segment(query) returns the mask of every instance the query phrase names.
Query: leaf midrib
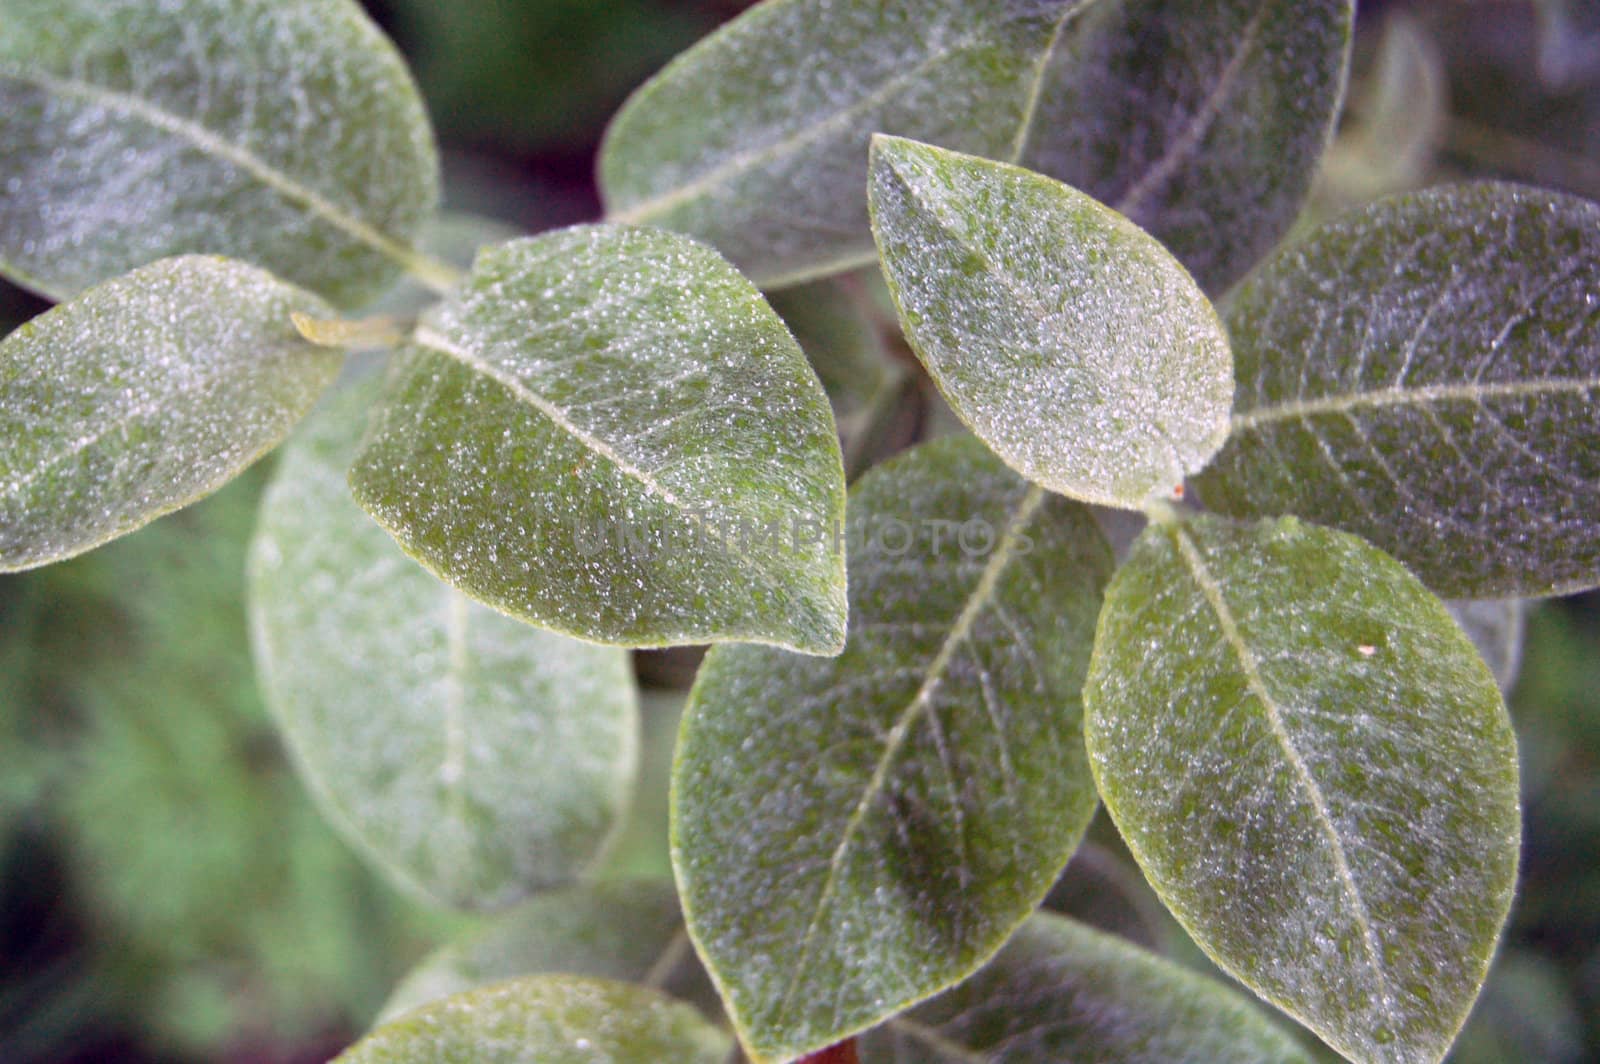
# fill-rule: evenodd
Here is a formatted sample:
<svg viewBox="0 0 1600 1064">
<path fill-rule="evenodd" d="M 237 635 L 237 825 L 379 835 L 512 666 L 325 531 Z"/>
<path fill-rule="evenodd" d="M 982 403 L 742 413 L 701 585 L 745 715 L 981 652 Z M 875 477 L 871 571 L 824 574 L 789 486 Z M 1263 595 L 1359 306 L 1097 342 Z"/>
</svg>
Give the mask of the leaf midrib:
<svg viewBox="0 0 1600 1064">
<path fill-rule="evenodd" d="M 1429 406 L 1453 402 L 1469 402 L 1482 406 L 1486 400 L 1505 398 L 1523 398 L 1600 389 L 1600 377 L 1586 378 L 1560 378 L 1426 386 L 1413 388 L 1395 387 L 1296 400 L 1263 406 L 1232 417 L 1232 431 L 1236 433 L 1255 430 L 1265 425 L 1287 420 L 1305 420 L 1320 416 L 1347 415 L 1362 409 L 1379 409 L 1392 406 Z"/>
<path fill-rule="evenodd" d="M 1341 887 L 1351 905 L 1367 957 L 1379 986 L 1379 1011 L 1392 1020 L 1394 992 L 1381 960 L 1381 953 L 1366 902 L 1357 883 L 1324 794 L 1286 728 L 1281 707 L 1267 687 L 1256 656 L 1243 637 L 1220 586 L 1184 528 L 1172 525 L 1169 530 L 1184 564 L 1209 605 L 1228 644 L 1236 656 L 1248 688 L 1264 711 L 1268 726 L 1314 809 L 1316 825 L 1327 838 Z"/>
<path fill-rule="evenodd" d="M 0 62 L 0 74 L 64 97 L 75 98 L 127 115 L 189 142 L 205 154 L 232 164 L 291 201 L 298 202 L 330 225 L 425 279 L 443 282 L 450 279 L 434 277 L 429 263 L 424 263 L 412 248 L 344 209 L 320 193 L 268 163 L 249 150 L 226 139 L 196 121 L 164 109 L 134 95 L 76 78 L 66 78 L 28 69 L 9 62 Z"/>
<path fill-rule="evenodd" d="M 925 715 L 931 700 L 958 648 L 967 641 L 979 613 L 991 603 L 1001 574 L 1015 555 L 1020 532 L 1046 501 L 1045 489 L 1031 483 L 1009 518 L 1004 535 L 927 669 L 915 695 L 899 714 L 859 801 L 851 812 L 829 861 L 827 874 L 802 941 L 790 981 L 772 1014 L 781 1016 L 808 975 L 810 957 L 826 911 L 837 886 L 845 855 L 877 797 L 883 793 L 889 771 L 917 722 Z"/>
</svg>

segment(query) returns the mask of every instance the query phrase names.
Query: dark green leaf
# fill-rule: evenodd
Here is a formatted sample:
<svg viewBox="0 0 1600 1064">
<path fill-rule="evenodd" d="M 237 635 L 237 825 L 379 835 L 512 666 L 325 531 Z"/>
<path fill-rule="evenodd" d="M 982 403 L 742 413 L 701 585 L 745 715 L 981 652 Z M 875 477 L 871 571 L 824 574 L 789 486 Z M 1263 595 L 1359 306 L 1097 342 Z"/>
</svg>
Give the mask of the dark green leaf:
<svg viewBox="0 0 1600 1064">
<path fill-rule="evenodd" d="M 724 1064 L 731 1039 L 690 1008 L 644 988 L 595 979 L 549 975 L 524 978 L 461 994 L 425 1006 L 381 1027 L 336 1059 L 342 1064 Z"/>
<path fill-rule="evenodd" d="M 1168 498 L 1213 455 L 1226 436 L 1233 383 L 1228 341 L 1216 312 L 1181 265 L 1161 246 L 1120 215 L 1065 185 L 1020 168 L 881 136 L 874 141 L 871 186 L 873 222 L 884 266 L 908 339 L 957 414 L 1016 471 L 1054 491 L 1104 505 L 1139 508 L 1152 498 Z"/>
<path fill-rule="evenodd" d="M 438 163 L 426 112 L 400 56 L 352 0 L 0 0 L 0 272 L 58 300 L 163 256 L 193 252 L 230 255 L 264 266 L 342 305 L 359 304 L 380 292 L 414 257 L 407 246 L 438 199 Z"/>
<path fill-rule="evenodd" d="M 1196 482 L 1208 505 L 1239 517 L 1289 513 L 1359 533 L 1406 564 L 1439 594 L 1464 598 L 1521 597 L 1568 592 L 1600 585 L 1600 282 L 1600 207 L 1567 195 L 1487 184 L 1444 188 L 1383 202 L 1328 225 L 1272 260 L 1240 288 L 1228 311 L 1240 379 L 1232 435 L 1213 466 Z"/>
<path fill-rule="evenodd" d="M 162 261 L 97 287 L 0 339 L 0 571 L 30 568 L 79 554 L 209 494 L 278 443 L 338 373 L 343 355 L 306 344 L 290 322 L 292 313 L 330 314 L 323 302 L 251 266 L 222 259 L 194 256 Z"/>
<path fill-rule="evenodd" d="M 880 3 L 838 3 L 831 0 L 766 0 L 684 54 L 638 92 L 612 123 L 601 155 L 600 180 L 611 218 L 677 229 L 710 241 L 764 287 L 778 287 L 872 261 L 864 191 L 869 138 L 876 131 L 892 132 L 987 156 L 1014 157 L 1037 94 L 1042 65 L 1057 28 L 1084 0 L 890 0 Z"/>
<path fill-rule="evenodd" d="M 251 554 L 250 609 L 258 672 L 268 703 L 307 782 L 331 820 L 400 882 L 445 905 L 501 909 L 541 887 L 572 879 L 594 860 L 629 801 L 637 757 L 638 702 L 627 654 L 532 628 L 472 602 L 415 565 L 349 496 L 346 473 L 376 389 L 362 385 L 337 395 L 286 448 L 266 497 Z"/>
<path fill-rule="evenodd" d="M 1245 525 L 1208 517 L 1152 526 L 1108 589 L 1085 695 L 1089 752 L 1102 798 L 1154 888 L 1202 948 L 1227 971 L 1306 1024 L 1354 1062 L 1440 1061 L 1465 1019 L 1483 980 L 1512 897 L 1520 841 L 1516 742 L 1494 678 L 1442 604 L 1399 564 L 1355 537 L 1288 519 Z"/>
<path fill-rule="evenodd" d="M 422 563 L 473 597 L 522 619 L 588 639 L 637 646 L 728 640 L 769 642 L 813 653 L 836 653 L 844 635 L 844 564 L 835 533 L 842 523 L 844 488 L 840 452 L 825 394 L 783 324 L 751 284 L 708 248 L 658 230 L 592 225 L 486 250 L 458 294 L 430 316 L 401 355 L 351 476 L 357 498 Z"/>
<path fill-rule="evenodd" d="M 1123 213 L 1167 246 L 1210 293 L 1224 291 L 1288 230 L 1309 191 L 1341 102 L 1355 4 L 1350 0 L 1098 0 L 1067 24 L 1049 62 L 1027 146 L 1016 161 L 1070 184 Z"/>
<path fill-rule="evenodd" d="M 1069 1061 L 1092 1061 L 1096 1064 L 1310 1064 L 1310 1056 L 1247 1001 L 1218 983 L 1159 958 L 1121 940 L 1060 916 L 1041 914 L 1031 918 L 991 963 L 966 983 L 890 1022 L 861 1039 L 862 1064 L 1053 1064 Z"/>
<path fill-rule="evenodd" d="M 843 654 L 831 662 L 753 647 L 714 647 L 702 669 L 683 728 L 673 782 L 673 857 L 691 931 L 752 1054 L 783 1059 L 824 1047 L 966 977 L 991 955 L 1038 904 L 1076 846 L 1095 806 L 1081 742 L 1081 688 L 1091 631 L 1112 560 L 1089 511 L 1020 481 L 970 436 L 926 445 L 867 474 L 852 493 L 849 531 L 852 544 L 850 637 Z"/>
</svg>

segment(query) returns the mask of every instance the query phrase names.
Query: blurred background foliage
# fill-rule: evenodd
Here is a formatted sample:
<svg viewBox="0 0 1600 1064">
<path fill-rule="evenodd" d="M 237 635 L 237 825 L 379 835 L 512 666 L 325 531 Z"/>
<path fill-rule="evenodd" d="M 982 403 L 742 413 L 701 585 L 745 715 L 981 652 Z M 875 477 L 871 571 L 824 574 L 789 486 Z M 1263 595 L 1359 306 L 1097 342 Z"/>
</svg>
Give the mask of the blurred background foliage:
<svg viewBox="0 0 1600 1064">
<path fill-rule="evenodd" d="M 326 1060 L 364 1028 L 406 967 L 466 924 L 400 896 L 371 874 L 322 822 L 287 765 L 255 690 L 242 611 L 244 553 L 266 464 L 213 498 L 85 557 L 37 572 L 0 578 L 0 1062 L 230 1061 L 248 1064 Z M 1308 216 L 1324 215 L 1381 194 L 1462 177 L 1495 176 L 1559 187 L 1600 200 L 1600 4 L 1592 0 L 1365 1 L 1349 112 Z M 735 0 L 474 0 L 374 0 L 367 5 L 413 61 L 446 148 L 448 203 L 532 231 L 596 216 L 592 160 L 605 119 L 632 88 L 679 50 L 746 5 Z M 1452 1059 L 1463 1063 L 1600 1061 L 1600 596 L 1590 595 L 1531 609 L 1523 672 L 1511 702 L 1523 750 L 1526 815 L 1522 889 L 1492 980 Z M 607 866 L 609 874 L 665 873 L 665 763 L 682 697 L 658 690 L 646 695 L 647 770 L 634 820 Z M 1125 931 L 1135 923 L 1090 882 L 1140 885 L 1119 862 L 1115 833 L 1097 829 L 1095 846 L 1058 888 L 1063 906 Z M 658 687 L 681 685 L 694 663 L 680 654 L 643 658 L 640 673 Z M 1180 958 L 1195 957 L 1143 899 L 1135 937 L 1161 941 Z M 0 332 L 44 309 L 27 295 L 0 285 Z"/>
</svg>

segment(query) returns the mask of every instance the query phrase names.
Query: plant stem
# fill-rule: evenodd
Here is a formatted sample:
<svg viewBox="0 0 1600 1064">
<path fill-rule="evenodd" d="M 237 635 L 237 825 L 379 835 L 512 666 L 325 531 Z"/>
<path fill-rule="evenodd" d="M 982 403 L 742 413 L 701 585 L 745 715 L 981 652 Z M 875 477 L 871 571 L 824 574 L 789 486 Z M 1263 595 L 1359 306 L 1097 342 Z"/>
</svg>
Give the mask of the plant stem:
<svg viewBox="0 0 1600 1064">
<path fill-rule="evenodd" d="M 859 1064 L 859 1057 L 857 1052 L 855 1040 L 851 1039 L 801 1059 L 797 1064 Z"/>
</svg>

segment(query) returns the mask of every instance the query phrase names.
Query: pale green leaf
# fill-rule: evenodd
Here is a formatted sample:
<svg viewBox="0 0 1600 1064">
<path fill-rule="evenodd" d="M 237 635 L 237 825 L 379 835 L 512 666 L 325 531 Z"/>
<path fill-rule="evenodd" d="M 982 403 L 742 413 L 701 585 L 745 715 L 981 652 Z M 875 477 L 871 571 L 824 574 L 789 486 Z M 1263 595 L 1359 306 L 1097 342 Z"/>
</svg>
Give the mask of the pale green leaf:
<svg viewBox="0 0 1600 1064">
<path fill-rule="evenodd" d="M 357 304 L 381 292 L 413 256 L 407 247 L 439 195 L 436 152 L 423 104 L 398 53 L 352 0 L 0 0 L 0 272 L 58 300 L 163 256 L 192 252 L 225 254 L 261 265 L 342 305 Z"/>
<path fill-rule="evenodd" d="M 464 938 L 433 953 L 406 976 L 380 1012 L 379 1025 L 433 1001 L 504 980 L 548 972 L 597 977 L 646 985 L 715 1010 L 716 998 L 695 958 L 684 928 L 674 885 L 668 880 L 586 885 L 544 894 L 500 915 Z"/>
<path fill-rule="evenodd" d="M 1062 917 L 1042 913 L 1030 919 L 991 963 L 964 984 L 871 1032 L 861 1040 L 861 1064 L 1053 1064 L 1090 1060 L 1098 1064 L 1311 1064 L 1305 1051 L 1250 1003 L 1219 983 L 1159 958 L 1117 938 Z"/>
<path fill-rule="evenodd" d="M 340 1064 L 724 1064 L 731 1039 L 692 1009 L 647 989 L 598 979 L 544 975 L 511 981 L 453 996 L 419 1009 L 379 1028 L 336 1059 Z"/>
<path fill-rule="evenodd" d="M 1526 606 L 1522 600 L 1466 600 L 1445 603 L 1450 613 L 1471 639 L 1490 668 L 1503 692 L 1509 695 L 1520 671 L 1526 619 Z"/>
<path fill-rule="evenodd" d="M 714 647 L 701 670 L 682 731 L 673 783 L 673 859 L 691 933 L 748 1048 L 757 1059 L 786 1059 L 827 1046 L 951 985 L 976 969 L 1036 907 L 1076 846 L 1095 806 L 1081 738 L 1081 688 L 1094 621 L 1112 560 L 1088 510 L 1017 479 L 970 435 L 934 442 L 868 473 L 851 494 L 850 636 L 842 656 L 826 661 L 754 647 Z"/>
<path fill-rule="evenodd" d="M 907 337 L 956 413 L 1016 471 L 1054 491 L 1103 505 L 1139 508 L 1153 498 L 1171 497 L 1213 455 L 1226 436 L 1233 385 L 1228 339 L 1209 301 L 1173 256 L 1125 218 L 1078 191 L 1029 171 L 895 138 L 875 139 L 870 185 L 874 232 Z"/>
<path fill-rule="evenodd" d="M 1223 968 L 1301 1021 L 1353 1061 L 1398 1064 L 1440 1061 L 1465 1019 L 1483 980 L 1512 899 L 1519 847 L 1518 765 L 1514 736 L 1494 678 L 1442 604 L 1399 564 L 1354 536 L 1288 519 L 1246 525 L 1206 517 L 1151 526 L 1109 588 L 1085 693 L 1088 746 L 1101 796 L 1152 885 L 1195 940 Z"/>
<path fill-rule="evenodd" d="M 30 568 L 79 554 L 211 493 L 279 442 L 338 374 L 343 355 L 306 344 L 290 322 L 292 313 L 330 314 L 323 302 L 253 267 L 223 259 L 196 256 L 164 260 L 100 286 L 24 325 L 0 340 L 0 571 Z"/>
<path fill-rule="evenodd" d="M 250 614 L 259 677 L 268 704 L 308 785 L 333 823 L 401 883 L 445 905 L 499 909 L 543 886 L 570 880 L 594 860 L 628 803 L 637 753 L 637 700 L 627 654 L 535 629 L 476 604 L 416 566 L 350 498 L 345 476 L 377 389 L 364 385 L 341 392 L 286 446 L 265 499 L 251 554 Z"/>
<path fill-rule="evenodd" d="M 1209 506 L 1239 517 L 1289 513 L 1358 533 L 1402 561 L 1439 594 L 1463 598 L 1529 597 L 1600 586 L 1600 207 L 1570 196 L 1497 183 L 1440 188 L 1379 203 L 1329 224 L 1268 262 L 1237 291 L 1227 311 L 1239 378 L 1232 437 L 1196 485 Z"/>
<path fill-rule="evenodd" d="M 351 476 L 356 496 L 420 562 L 480 601 L 537 624 L 598 641 L 640 646 L 731 640 L 777 643 L 812 653 L 835 653 L 844 637 L 844 565 L 837 537 L 845 501 L 841 457 L 827 398 L 784 325 L 751 284 L 710 249 L 665 231 L 588 225 L 485 250 L 459 293 L 427 319 L 401 354 Z"/>
<path fill-rule="evenodd" d="M 832 0 L 767 0 L 696 45 L 639 90 L 611 124 L 600 158 L 600 183 L 611 219 L 673 228 L 708 240 L 764 287 L 779 287 L 872 261 L 865 195 L 868 140 L 877 131 L 894 132 L 982 155 L 1013 157 L 1037 94 L 1041 66 L 1057 28 L 1084 0 L 890 0 L 878 3 L 839 3 Z"/>
<path fill-rule="evenodd" d="M 1048 63 L 1027 145 L 1015 161 L 1067 183 L 1116 208 L 1167 246 L 1209 292 L 1220 294 L 1286 233 L 1305 200 L 1340 108 L 1355 4 L 1346 0 L 1097 0 L 1066 25 Z"/>
</svg>

